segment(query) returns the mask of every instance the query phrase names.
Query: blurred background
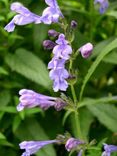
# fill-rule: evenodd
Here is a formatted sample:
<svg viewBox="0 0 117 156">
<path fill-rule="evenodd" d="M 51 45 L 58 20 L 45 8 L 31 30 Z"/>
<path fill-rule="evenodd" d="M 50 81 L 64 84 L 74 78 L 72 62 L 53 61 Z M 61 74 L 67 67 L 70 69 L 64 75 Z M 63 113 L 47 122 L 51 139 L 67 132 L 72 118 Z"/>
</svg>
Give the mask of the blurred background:
<svg viewBox="0 0 117 156">
<path fill-rule="evenodd" d="M 10 4 L 15 1 L 9 0 L 0 0 L 0 156 L 8 155 L 9 156 L 19 156 L 22 152 L 19 148 L 19 143 L 25 140 L 43 140 L 54 139 L 57 134 L 63 134 L 67 131 L 74 135 L 75 131 L 74 126 L 74 122 L 70 114 L 66 119 L 64 110 L 57 112 L 52 108 L 44 112 L 39 108 L 27 109 L 21 112 L 17 112 L 16 107 L 19 102 L 18 97 L 19 97 L 18 93 L 21 88 L 31 89 L 43 94 L 51 96 L 60 96 L 60 93 L 54 93 L 52 87 L 52 83 L 49 78 L 48 74 L 47 65 L 51 58 L 51 51 L 44 50 L 42 44 L 44 40 L 49 38 L 47 33 L 49 29 L 54 29 L 57 31 L 62 32 L 62 31 L 57 24 L 48 25 L 40 24 L 39 25 L 31 24 L 24 26 L 16 26 L 15 32 L 9 33 L 4 30 L 4 26 L 12 19 L 15 14 L 10 11 Z M 89 141 L 95 138 L 99 143 L 107 141 L 107 142 L 113 144 L 117 144 L 117 109 L 116 105 L 117 101 L 117 50 L 116 48 L 103 58 L 88 82 L 84 92 L 84 100 L 87 96 L 89 98 L 84 101 L 84 106 L 79 109 L 79 113 L 81 122 L 81 127 L 85 137 Z M 75 87 L 78 98 L 80 92 L 81 86 L 84 78 L 92 64 L 96 59 L 98 55 L 105 50 L 106 46 L 112 46 L 112 42 L 117 38 L 117 0 L 110 0 L 110 4 L 105 14 L 101 15 L 95 6 L 94 8 L 93 0 L 59 0 L 58 3 L 63 13 L 69 24 L 74 20 L 78 22 L 78 26 L 75 31 L 75 39 L 73 43 L 73 48 L 76 50 L 86 42 L 92 42 L 95 48 L 91 57 L 86 60 L 79 56 L 74 63 L 74 69 L 78 71 L 78 80 Z M 68 155 L 63 146 L 54 146 L 50 145 L 45 147 L 36 154 L 38 156 L 57 156 L 55 155 L 63 156 Z M 44 0 L 20 0 L 26 7 L 36 14 L 41 15 L 43 9 L 47 7 Z M 72 98 L 70 90 L 69 88 L 65 94 Z M 91 106 L 91 99 L 93 99 L 96 104 Z M 94 156 L 94 151 L 88 154 Z M 96 156 L 101 156 L 99 152 Z"/>
</svg>

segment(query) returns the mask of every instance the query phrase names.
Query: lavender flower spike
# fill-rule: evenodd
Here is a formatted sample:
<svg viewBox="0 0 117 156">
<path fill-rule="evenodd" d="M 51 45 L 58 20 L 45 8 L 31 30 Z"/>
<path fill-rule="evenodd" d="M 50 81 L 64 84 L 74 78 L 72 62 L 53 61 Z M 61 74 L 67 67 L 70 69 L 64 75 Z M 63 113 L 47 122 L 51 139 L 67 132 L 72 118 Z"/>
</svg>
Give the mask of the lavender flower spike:
<svg viewBox="0 0 117 156">
<path fill-rule="evenodd" d="M 88 43 L 86 44 L 81 47 L 80 48 L 79 50 L 83 58 L 88 58 L 91 54 L 93 49 L 93 45 L 90 43 Z"/>
<path fill-rule="evenodd" d="M 112 152 L 116 152 L 115 151 L 117 152 L 117 146 L 113 145 L 109 145 L 104 143 L 104 150 L 105 150 L 102 154 L 102 156 L 110 156 Z"/>
<path fill-rule="evenodd" d="M 71 139 L 68 139 L 65 145 L 66 150 L 69 151 L 73 150 L 73 149 L 77 148 L 77 146 L 85 143 L 86 142 L 73 138 L 69 138 Z"/>
<path fill-rule="evenodd" d="M 24 141 L 19 144 L 20 148 L 21 149 L 25 149 L 25 152 L 21 155 L 24 156 L 29 156 L 37 152 L 38 150 L 46 145 L 54 143 L 58 143 L 61 141 L 55 140 L 49 140 L 47 141 Z"/>
<path fill-rule="evenodd" d="M 59 17 L 62 17 L 63 19 L 63 16 L 58 5 L 56 0 L 45 0 L 46 4 L 50 7 L 47 7 L 43 12 L 41 17 L 41 21 L 45 24 L 57 23 L 59 21 Z"/>
<path fill-rule="evenodd" d="M 11 10 L 19 14 L 15 15 L 13 19 L 6 25 L 4 29 L 8 31 L 9 32 L 10 32 L 14 31 L 15 27 L 15 25 L 25 25 L 30 23 L 34 23 L 36 24 L 41 23 L 40 16 L 39 16 L 35 14 L 30 11 L 20 3 L 19 2 L 15 2 L 11 4 Z"/>
<path fill-rule="evenodd" d="M 58 40 L 56 40 L 56 43 L 59 44 L 55 46 L 53 50 L 54 56 L 57 58 L 61 58 L 67 60 L 70 58 L 70 54 L 72 53 L 72 49 L 70 45 L 69 45 L 67 40 L 65 39 L 65 35 L 64 34 L 60 34 L 58 38 Z"/>
<path fill-rule="evenodd" d="M 95 6 L 98 2 L 100 5 L 100 6 L 99 10 L 102 15 L 108 7 L 109 5 L 109 4 L 108 0 L 95 0 L 94 2 Z"/>
<path fill-rule="evenodd" d="M 44 110 L 48 109 L 49 107 L 54 106 L 57 111 L 61 110 L 66 104 L 61 98 L 52 97 L 43 95 L 35 92 L 31 90 L 23 89 L 19 91 L 19 94 L 22 96 L 19 98 L 20 102 L 18 106 L 17 105 L 17 110 L 19 111 L 23 110 L 23 109 L 28 107 L 29 108 L 35 107 L 37 106 L 43 109 Z"/>
</svg>

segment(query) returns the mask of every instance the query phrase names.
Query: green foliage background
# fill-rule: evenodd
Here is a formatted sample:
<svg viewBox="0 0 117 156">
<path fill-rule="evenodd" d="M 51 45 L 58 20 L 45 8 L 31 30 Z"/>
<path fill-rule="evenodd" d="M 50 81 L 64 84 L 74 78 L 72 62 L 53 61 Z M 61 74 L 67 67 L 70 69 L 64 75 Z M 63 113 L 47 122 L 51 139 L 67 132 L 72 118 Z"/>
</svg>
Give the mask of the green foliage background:
<svg viewBox="0 0 117 156">
<path fill-rule="evenodd" d="M 14 1 L 8 0 L 0 0 L 0 155 L 17 156 L 21 155 L 18 144 L 24 140 L 41 140 L 54 139 L 57 134 L 62 134 L 68 130 L 75 137 L 76 130 L 74 126 L 74 120 L 72 112 L 68 111 L 68 112 L 63 111 L 57 112 L 53 109 L 50 109 L 45 112 L 38 108 L 28 109 L 21 112 L 17 112 L 16 107 L 18 103 L 18 91 L 23 88 L 32 89 L 40 93 L 52 96 L 59 96 L 61 93 L 54 93 L 52 89 L 52 83 L 49 78 L 48 74 L 47 65 L 51 58 L 51 52 L 44 50 L 42 43 L 45 39 L 48 39 L 47 31 L 51 28 L 61 31 L 59 27 L 55 24 L 50 26 L 41 24 L 37 25 L 32 24 L 24 26 L 17 26 L 13 33 L 8 33 L 4 30 L 4 26 L 10 21 L 14 14 L 10 12 L 10 4 Z M 102 147 L 103 139 L 109 143 L 113 144 L 117 144 L 117 65 L 117 1 L 110 1 L 110 5 L 106 13 L 102 15 L 100 15 L 93 5 L 93 0 L 59 0 L 58 2 L 63 13 L 69 23 L 74 19 L 78 22 L 78 26 L 75 32 L 74 49 L 78 49 L 82 45 L 87 42 L 92 42 L 95 48 L 91 57 L 86 60 L 79 56 L 74 63 L 74 69 L 78 70 L 78 80 L 75 86 L 77 96 L 80 100 L 79 107 L 79 112 L 80 124 L 84 138 L 90 141 L 95 138 L 100 143 L 96 145 Z M 57 155 L 62 156 L 68 155 L 63 146 L 57 146 L 54 148 L 51 144 L 35 154 L 38 156 L 55 156 Z M 19 0 L 33 12 L 40 14 L 46 6 L 43 0 Z M 99 151 L 92 150 L 87 154 L 90 156 L 96 156 L 100 155 Z M 72 98 L 70 90 L 69 88 L 65 94 Z"/>
</svg>

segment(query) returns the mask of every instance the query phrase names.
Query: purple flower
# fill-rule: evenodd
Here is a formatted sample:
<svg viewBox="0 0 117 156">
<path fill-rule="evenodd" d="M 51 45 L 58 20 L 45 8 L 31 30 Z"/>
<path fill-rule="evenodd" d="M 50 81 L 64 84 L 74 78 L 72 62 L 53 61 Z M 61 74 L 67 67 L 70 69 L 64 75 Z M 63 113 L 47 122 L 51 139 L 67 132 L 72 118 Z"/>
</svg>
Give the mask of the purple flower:
<svg viewBox="0 0 117 156">
<path fill-rule="evenodd" d="M 68 84 L 66 80 L 64 79 L 67 79 L 69 77 L 69 73 L 68 72 L 65 68 L 65 60 L 63 59 L 54 58 L 49 62 L 48 67 L 48 69 L 51 69 L 49 75 L 51 80 L 55 81 L 54 82 L 53 88 L 56 93 L 58 90 L 66 91 L 66 90 L 68 86 Z"/>
<path fill-rule="evenodd" d="M 19 14 L 17 15 L 15 15 L 13 19 L 6 25 L 4 29 L 8 31 L 9 32 L 10 32 L 14 31 L 15 27 L 15 25 L 25 25 L 30 23 L 34 23 L 36 24 L 41 23 L 40 16 L 37 15 L 31 12 L 20 3 L 19 2 L 15 2 L 11 4 L 11 10 L 16 12 L 17 13 Z"/>
<path fill-rule="evenodd" d="M 55 46 L 53 50 L 54 57 L 59 58 L 61 58 L 67 60 L 71 57 L 69 56 L 72 52 L 72 49 L 70 45 L 68 45 L 68 41 L 65 39 L 65 35 L 64 34 L 60 34 L 58 38 L 58 40 L 56 40 L 56 43 L 59 44 Z"/>
<path fill-rule="evenodd" d="M 23 109 L 28 107 L 29 108 L 35 107 L 37 106 L 43 109 L 44 110 L 48 109 L 49 107 L 54 106 L 57 111 L 61 110 L 61 108 L 62 110 L 64 106 L 65 108 L 66 102 L 65 103 L 62 99 L 48 96 L 43 95 L 35 92 L 31 90 L 23 89 L 19 91 L 19 94 L 22 96 L 19 98 L 20 102 L 18 106 L 17 105 L 17 110 L 19 111 L 23 110 Z"/>
<path fill-rule="evenodd" d="M 19 14 L 17 15 L 15 15 L 13 19 L 6 25 L 4 29 L 8 31 L 9 32 L 10 32 L 14 31 L 15 27 L 15 25 L 25 25 L 31 23 L 40 24 L 38 23 L 50 24 L 54 22 L 55 23 L 59 21 L 59 17 L 63 17 L 63 16 L 60 10 L 56 0 L 45 0 L 46 4 L 50 6 L 48 7 L 43 11 L 42 16 L 39 16 L 35 14 L 30 11 L 20 3 L 19 2 L 15 2 L 11 4 L 11 10 Z"/>
<path fill-rule="evenodd" d="M 95 0 L 94 3 L 95 4 L 99 3 L 100 5 L 100 6 L 99 10 L 102 15 L 108 7 L 109 5 L 109 4 L 108 0 Z"/>
<path fill-rule="evenodd" d="M 113 145 L 109 145 L 104 143 L 104 150 L 105 150 L 102 154 L 102 156 L 110 156 L 112 152 L 116 152 L 115 151 L 117 152 L 117 146 Z"/>
<path fill-rule="evenodd" d="M 90 43 L 88 43 L 86 44 L 81 47 L 80 48 L 79 50 L 83 58 L 88 58 L 91 54 L 93 49 L 93 45 Z"/>
<path fill-rule="evenodd" d="M 73 149 L 77 148 L 77 146 L 85 143 L 86 142 L 73 138 L 69 138 L 71 139 L 68 139 L 65 145 L 66 150 L 69 151 L 73 150 Z"/>
<path fill-rule="evenodd" d="M 43 12 L 41 17 L 41 21 L 45 24 L 57 23 L 59 21 L 59 17 L 63 17 L 63 16 L 60 10 L 56 0 L 45 0 L 46 4 L 50 7 L 47 7 Z"/>
<path fill-rule="evenodd" d="M 21 155 L 24 156 L 29 156 L 37 152 L 38 150 L 46 145 L 54 143 L 58 143 L 61 141 L 55 140 L 49 140 L 47 141 L 24 141 L 19 144 L 20 148 L 21 149 L 25 149 L 25 152 Z"/>
<path fill-rule="evenodd" d="M 81 149 L 77 156 L 82 156 L 83 150 Z"/>
</svg>

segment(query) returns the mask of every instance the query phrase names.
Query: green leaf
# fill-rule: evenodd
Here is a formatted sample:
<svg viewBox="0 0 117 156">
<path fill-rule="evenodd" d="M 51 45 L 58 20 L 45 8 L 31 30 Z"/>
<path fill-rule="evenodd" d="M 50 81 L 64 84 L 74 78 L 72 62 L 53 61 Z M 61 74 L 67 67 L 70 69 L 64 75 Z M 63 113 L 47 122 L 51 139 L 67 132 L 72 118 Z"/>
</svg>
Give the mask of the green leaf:
<svg viewBox="0 0 117 156">
<path fill-rule="evenodd" d="M 69 116 L 73 111 L 69 110 L 67 111 L 66 111 L 63 118 L 62 123 L 64 125 L 66 121 Z"/>
<path fill-rule="evenodd" d="M 90 111 L 86 108 L 82 108 L 84 109 L 80 109 L 79 114 L 80 125 L 82 132 L 83 138 L 86 140 L 90 139 L 89 138 L 88 134 L 89 132 L 90 126 L 93 121 L 94 117 Z"/>
<path fill-rule="evenodd" d="M 5 146 L 13 147 L 14 145 L 9 142 L 8 141 L 3 139 L 3 141 L 1 138 L 0 143 L 0 145 Z"/>
<path fill-rule="evenodd" d="M 15 132 L 19 126 L 21 122 L 21 119 L 19 115 L 18 115 L 14 117 L 13 123 L 12 127 L 14 133 Z"/>
<path fill-rule="evenodd" d="M 21 141 L 26 140 L 49 140 L 48 136 L 46 134 L 43 129 L 40 125 L 34 118 L 30 118 L 30 120 L 28 117 L 28 119 L 21 123 L 21 124 L 18 128 L 14 133 Z M 46 146 L 41 149 L 40 149 L 38 153 L 35 154 L 38 156 L 45 156 L 43 155 L 50 156 L 56 156 L 55 149 L 54 151 L 53 145 L 48 145 Z"/>
<path fill-rule="evenodd" d="M 0 94 L 0 112 L 1 110 L 0 115 L 0 120 L 3 116 L 5 111 L 4 112 L 3 107 L 6 107 L 7 109 L 7 106 L 11 99 L 10 93 L 7 91 L 2 91 Z"/>
<path fill-rule="evenodd" d="M 80 97 L 80 101 L 82 98 L 82 96 L 86 85 L 92 75 L 101 61 L 102 61 L 105 56 L 115 48 L 117 47 L 117 38 L 115 39 L 110 43 L 103 49 L 101 51 L 99 55 L 93 63 L 89 69 L 88 72 L 85 77 L 83 81 L 83 84 L 81 88 Z"/>
<path fill-rule="evenodd" d="M 117 19 L 117 11 L 111 10 L 112 11 L 105 13 L 109 16 L 111 16 Z"/>
<path fill-rule="evenodd" d="M 51 82 L 49 78 L 47 68 L 43 62 L 36 56 L 32 53 L 24 49 L 18 49 L 15 54 L 11 54 L 7 55 L 6 60 L 6 62 L 10 67 L 13 71 L 15 71 L 29 79 L 35 82 L 40 85 L 44 86 L 45 88 L 49 89 Z"/>
<path fill-rule="evenodd" d="M 4 112 L 13 113 L 17 113 L 17 111 L 15 107 L 11 106 L 3 106 L 5 107 L 0 107 L 0 111 Z"/>
<path fill-rule="evenodd" d="M 107 97 L 104 97 L 96 99 L 90 98 L 84 98 L 83 101 L 79 102 L 78 108 L 79 108 L 89 105 L 87 106 L 101 103 L 106 103 L 104 104 L 111 103 L 117 103 L 117 96 L 111 96 Z"/>
<path fill-rule="evenodd" d="M 5 134 L 0 133 L 0 145 L 4 145 L 2 146 L 6 145 L 4 146 L 9 146 L 13 147 L 13 145 L 7 141 L 5 136 L 3 135 Z"/>
<path fill-rule="evenodd" d="M 9 91 L 5 91 L 7 90 L 3 91 L 0 93 L 0 107 L 2 107 L 8 105 L 8 103 L 9 103 L 11 99 L 11 95 L 10 95 Z"/>
<path fill-rule="evenodd" d="M 0 67 L 0 74 L 7 75 L 8 75 L 8 72 L 2 67 Z"/>
<path fill-rule="evenodd" d="M 113 132 L 117 132 L 117 107 L 114 106 L 114 105 L 99 103 L 100 104 L 91 105 L 87 105 L 87 107 L 91 112 L 93 115 L 97 117 L 97 118 L 100 122 L 101 123 L 105 126 L 110 130 Z"/>
<path fill-rule="evenodd" d="M 43 41 L 47 38 L 47 34 L 48 28 L 46 25 L 42 25 L 38 26 L 39 25 L 34 25 L 34 29 L 33 33 L 34 31 L 33 36 L 33 40 L 34 40 L 33 42 L 36 52 L 37 50 L 39 54 L 41 54 L 40 50 L 42 46 L 43 45 L 38 43 L 43 43 Z"/>
<path fill-rule="evenodd" d="M 106 56 L 103 60 L 105 62 L 113 64 L 117 64 L 117 51 L 116 53 L 115 51 L 111 53 Z"/>
<path fill-rule="evenodd" d="M 6 139 L 6 138 L 0 131 L 0 141 L 2 139 Z"/>
</svg>

